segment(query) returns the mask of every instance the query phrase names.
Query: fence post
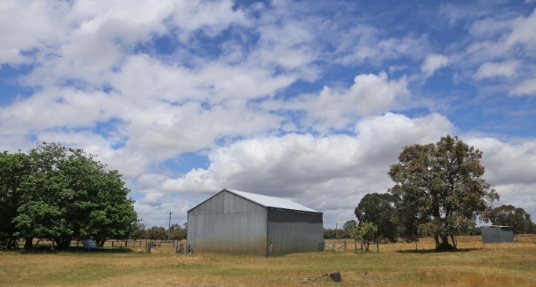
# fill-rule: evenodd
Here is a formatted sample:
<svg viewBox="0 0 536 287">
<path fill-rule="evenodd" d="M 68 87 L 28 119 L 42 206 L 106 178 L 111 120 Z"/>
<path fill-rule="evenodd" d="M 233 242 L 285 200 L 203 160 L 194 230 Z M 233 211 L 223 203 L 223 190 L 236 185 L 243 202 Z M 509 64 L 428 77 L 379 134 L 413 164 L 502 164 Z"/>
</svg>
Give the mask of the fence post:
<svg viewBox="0 0 536 287">
<path fill-rule="evenodd" d="M 268 256 L 269 258 L 272 257 L 273 248 L 273 244 L 270 244 L 268 248 Z"/>
<path fill-rule="evenodd" d="M 336 241 L 334 238 L 332 241 L 332 248 L 335 249 L 336 247 Z"/>
<path fill-rule="evenodd" d="M 178 242 L 176 239 L 174 242 L 175 249 L 175 253 L 177 254 L 179 250 L 178 249 Z"/>
<path fill-rule="evenodd" d="M 114 247 L 114 242 L 112 240 L 112 247 Z"/>
<path fill-rule="evenodd" d="M 346 252 L 347 244 L 346 238 L 343 240 L 344 244 L 344 249 Z"/>
<path fill-rule="evenodd" d="M 355 254 L 357 254 L 357 239 L 354 239 Z"/>
</svg>

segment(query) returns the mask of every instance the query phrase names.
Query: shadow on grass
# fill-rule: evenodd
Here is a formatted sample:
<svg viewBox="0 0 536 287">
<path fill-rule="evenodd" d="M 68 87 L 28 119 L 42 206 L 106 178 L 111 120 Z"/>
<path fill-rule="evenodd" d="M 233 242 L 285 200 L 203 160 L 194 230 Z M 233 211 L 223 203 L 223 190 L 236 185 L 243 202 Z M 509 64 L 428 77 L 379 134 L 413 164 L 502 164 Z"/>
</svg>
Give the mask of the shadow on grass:
<svg viewBox="0 0 536 287">
<path fill-rule="evenodd" d="M 98 249 L 89 250 L 82 247 L 77 247 L 73 246 L 68 249 L 57 249 L 51 250 L 50 246 L 40 246 L 28 250 L 24 249 L 14 249 L 2 250 L 2 252 L 9 252 L 25 254 L 46 254 L 69 253 L 73 253 L 94 254 L 92 253 L 99 254 L 104 254 L 125 253 L 135 253 L 135 251 L 129 248 L 112 248 L 102 247 Z"/>
<path fill-rule="evenodd" d="M 455 253 L 460 252 L 468 252 L 472 251 L 481 250 L 481 248 L 458 248 L 460 249 L 446 250 L 427 249 L 417 250 L 412 250 L 414 249 L 406 250 L 396 250 L 397 253 L 410 253 L 421 254 L 440 253 L 451 252 Z"/>
</svg>

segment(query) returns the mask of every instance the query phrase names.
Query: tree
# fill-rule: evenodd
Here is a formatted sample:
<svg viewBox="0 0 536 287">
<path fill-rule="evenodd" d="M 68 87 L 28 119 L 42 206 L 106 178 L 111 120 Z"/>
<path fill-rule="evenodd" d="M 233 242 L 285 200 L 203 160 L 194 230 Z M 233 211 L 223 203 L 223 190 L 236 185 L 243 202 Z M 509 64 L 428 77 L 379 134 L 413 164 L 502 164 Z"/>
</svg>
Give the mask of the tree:
<svg viewBox="0 0 536 287">
<path fill-rule="evenodd" d="M 323 228 L 323 233 L 324 239 L 335 239 L 336 237 L 336 233 L 335 229 L 329 229 Z"/>
<path fill-rule="evenodd" d="M 378 230 L 377 226 L 370 222 L 364 221 L 365 222 L 360 222 L 360 224 L 354 228 L 353 235 L 352 237 L 356 240 L 362 242 L 365 247 L 365 251 L 369 251 L 369 248 L 370 242 L 373 242 L 376 236 L 376 233 Z"/>
<path fill-rule="evenodd" d="M 17 240 L 20 238 L 15 234 L 18 230 L 12 220 L 19 215 L 17 210 L 21 201 L 22 191 L 20 186 L 29 171 L 30 160 L 28 156 L 20 152 L 12 154 L 7 152 L 0 153 L 0 247 L 5 248 L 12 248 L 17 247 Z M 27 240 L 26 248 L 30 248 L 32 245 L 32 237 Z"/>
<path fill-rule="evenodd" d="M 147 238 L 153 240 L 167 240 L 168 237 L 168 233 L 164 227 L 153 226 L 147 230 Z"/>
<path fill-rule="evenodd" d="M 482 177 L 484 173 L 484 167 L 479 163 L 483 153 L 477 149 L 470 147 L 457 137 L 447 135 L 435 144 L 405 146 L 398 158 L 399 163 L 391 165 L 388 175 L 396 184 L 388 191 L 398 198 L 400 205 L 398 209 L 398 217 L 405 230 L 405 237 L 416 237 L 419 233 L 434 236 L 437 250 L 457 248 L 454 236 L 465 232 L 474 227 L 477 217 L 485 218 L 491 209 L 492 202 L 499 199 L 499 196 Z"/>
<path fill-rule="evenodd" d="M 392 242 L 397 242 L 398 238 L 398 225 L 396 222 L 396 215 L 398 200 L 397 202 L 397 197 L 388 193 L 381 194 L 375 193 L 367 194 L 363 197 L 355 210 L 355 215 L 360 222 L 371 222 L 377 226 L 378 228 L 377 236 L 381 239 L 387 239 Z"/>
<path fill-rule="evenodd" d="M 137 239 L 143 239 L 147 238 L 146 235 L 146 231 L 147 233 L 146 227 L 143 221 L 141 220 L 139 220 L 137 226 L 136 230 L 135 230 L 133 235 L 132 238 Z"/>
<path fill-rule="evenodd" d="M 347 235 L 351 234 L 351 233 L 356 226 L 357 226 L 357 222 L 354 220 L 350 220 L 343 224 L 343 230 Z"/>
<path fill-rule="evenodd" d="M 30 159 L 29 171 L 25 177 L 20 187 L 23 191 L 21 197 L 21 202 L 18 208 L 19 214 L 12 220 L 18 230 L 15 235 L 26 238 L 26 242 L 31 241 L 34 237 L 54 240 L 58 244 L 63 247 L 68 238 L 72 235 L 71 227 L 62 214 L 66 213 L 66 206 L 72 201 L 73 197 L 71 190 L 64 188 L 64 183 L 66 179 L 62 173 L 61 166 L 65 161 L 67 156 L 67 149 L 59 144 L 48 144 L 44 143 L 29 151 L 28 155 Z"/>
<path fill-rule="evenodd" d="M 515 235 L 531 232 L 532 224 L 531 215 L 527 213 L 523 208 L 517 208 L 511 205 L 502 205 L 492 210 L 489 215 L 489 220 L 495 225 L 512 226 Z"/>
<path fill-rule="evenodd" d="M 23 190 L 17 216 L 12 221 L 17 229 L 16 235 L 31 239 L 35 237 L 53 240 L 59 248 L 68 248 L 72 240 L 92 236 L 100 246 L 109 238 L 125 239 L 131 236 L 136 228 L 137 216 L 133 208 L 133 200 L 127 198 L 129 190 L 125 188 L 120 174 L 114 170 L 105 170 L 105 166 L 94 159 L 94 156 L 79 149 L 75 150 L 66 148 L 56 143 L 44 143 L 29 151 L 28 155 L 30 159 L 29 173 L 25 176 L 20 186 Z"/>
<path fill-rule="evenodd" d="M 170 230 L 171 236 L 169 237 L 173 240 L 182 240 L 186 238 L 187 234 L 186 229 L 182 228 L 181 228 L 179 224 L 173 224 L 172 226 L 171 224 Z"/>
</svg>

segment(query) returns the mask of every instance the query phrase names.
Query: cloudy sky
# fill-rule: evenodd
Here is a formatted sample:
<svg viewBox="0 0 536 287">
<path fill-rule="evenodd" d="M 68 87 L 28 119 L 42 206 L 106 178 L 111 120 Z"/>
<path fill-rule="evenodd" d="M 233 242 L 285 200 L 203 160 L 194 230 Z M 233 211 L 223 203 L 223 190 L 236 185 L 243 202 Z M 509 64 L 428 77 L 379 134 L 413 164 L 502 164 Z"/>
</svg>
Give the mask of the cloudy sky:
<svg viewBox="0 0 536 287">
<path fill-rule="evenodd" d="M 57 142 L 93 153 L 110 168 L 119 170 L 136 200 L 135 209 L 147 225 L 167 225 L 168 212 L 173 212 L 173 223 L 183 224 L 188 209 L 224 188 L 228 188 L 286 198 L 323 212 L 326 228 L 355 218 L 353 211 L 365 193 L 384 192 L 393 185 L 386 173 L 406 144 L 437 142 L 445 134 L 455 135 L 484 152 L 485 179 L 502 195 L 499 204 L 511 204 L 524 208 L 536 219 L 536 1 L 519 0 L 483 1 L 263 1 L 130 0 L 126 1 L 6 0 L 0 2 L 0 150 L 28 150 L 41 141 Z"/>
</svg>

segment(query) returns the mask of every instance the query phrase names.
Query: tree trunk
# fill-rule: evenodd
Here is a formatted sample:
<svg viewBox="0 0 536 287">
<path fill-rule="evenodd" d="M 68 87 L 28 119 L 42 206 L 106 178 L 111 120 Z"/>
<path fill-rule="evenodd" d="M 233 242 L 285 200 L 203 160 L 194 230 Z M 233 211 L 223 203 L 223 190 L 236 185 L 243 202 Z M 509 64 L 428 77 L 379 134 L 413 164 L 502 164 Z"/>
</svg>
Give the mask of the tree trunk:
<svg viewBox="0 0 536 287">
<path fill-rule="evenodd" d="M 439 246 L 435 249 L 442 250 L 451 250 L 456 248 L 456 247 L 450 244 L 448 238 L 450 237 L 447 235 L 443 235 L 439 238 L 441 238 L 441 242 Z"/>
<path fill-rule="evenodd" d="M 59 238 L 61 239 L 56 239 L 57 248 L 59 249 L 63 249 L 64 250 L 69 248 L 72 240 L 71 238 Z"/>
<path fill-rule="evenodd" d="M 452 242 L 455 249 L 457 248 L 457 243 L 455 239 L 454 235 L 450 235 L 451 239 Z"/>
<path fill-rule="evenodd" d="M 32 249 L 33 245 L 33 237 L 29 237 L 25 238 L 26 241 L 25 242 L 24 249 L 29 250 L 27 249 Z"/>
</svg>

